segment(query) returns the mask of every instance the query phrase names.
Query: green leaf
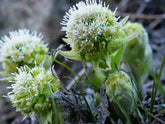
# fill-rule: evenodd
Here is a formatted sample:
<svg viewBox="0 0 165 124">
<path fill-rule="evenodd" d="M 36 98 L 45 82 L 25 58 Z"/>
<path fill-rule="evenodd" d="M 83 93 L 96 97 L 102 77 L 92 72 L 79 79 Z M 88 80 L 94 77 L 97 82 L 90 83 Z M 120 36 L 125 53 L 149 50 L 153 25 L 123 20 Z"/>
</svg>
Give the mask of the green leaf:
<svg viewBox="0 0 165 124">
<path fill-rule="evenodd" d="M 155 82 L 156 80 L 156 87 L 158 87 L 165 101 L 165 92 L 163 88 L 162 84 L 160 84 L 160 79 L 162 74 L 163 68 L 163 67 L 165 64 L 165 56 L 164 56 L 161 66 L 158 77 L 157 79 L 156 75 L 150 70 L 149 72 L 154 79 Z"/>
<path fill-rule="evenodd" d="M 69 44 L 71 44 L 71 41 L 70 40 L 66 38 L 62 38 L 63 41 Z"/>
<path fill-rule="evenodd" d="M 75 60 L 78 61 L 83 61 L 80 55 L 81 54 L 75 54 L 77 53 L 73 50 L 69 51 L 59 51 L 59 54 L 69 59 Z"/>
<path fill-rule="evenodd" d="M 91 116 L 94 123 L 95 124 L 96 124 L 95 119 L 93 115 L 89 105 L 86 99 L 84 94 L 79 85 L 76 80 L 75 83 L 77 86 L 86 104 Z"/>
<path fill-rule="evenodd" d="M 160 83 L 160 78 L 162 74 L 164 63 L 165 65 L 165 55 L 164 58 L 162 62 L 158 77 L 156 77 L 157 73 L 157 69 L 154 74 L 151 70 L 149 71 L 150 75 L 154 78 L 153 88 L 152 89 L 152 93 L 150 105 L 150 113 L 154 112 L 153 111 L 153 107 L 155 100 L 158 87 L 165 101 L 165 93 L 163 87 Z M 150 114 L 149 119 L 151 122 L 151 116 Z"/>
<path fill-rule="evenodd" d="M 123 25 L 128 21 L 129 17 L 130 16 L 127 16 L 119 22 L 121 23 L 119 24 Z"/>
<path fill-rule="evenodd" d="M 112 71 L 111 69 L 110 73 L 116 72 L 118 70 L 120 62 L 121 62 L 122 57 L 125 46 L 123 45 L 118 49 L 120 50 L 118 50 L 114 53 L 110 55 L 111 59 L 111 65 Z"/>
</svg>

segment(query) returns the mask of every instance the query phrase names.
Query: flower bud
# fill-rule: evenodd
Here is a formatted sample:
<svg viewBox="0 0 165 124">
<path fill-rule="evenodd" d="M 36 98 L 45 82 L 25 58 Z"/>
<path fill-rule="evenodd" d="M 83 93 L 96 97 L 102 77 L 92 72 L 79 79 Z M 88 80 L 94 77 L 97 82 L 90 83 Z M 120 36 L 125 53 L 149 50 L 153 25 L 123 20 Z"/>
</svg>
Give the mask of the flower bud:
<svg viewBox="0 0 165 124">
<path fill-rule="evenodd" d="M 128 34 L 128 35 L 134 33 L 132 32 L 137 33 L 138 36 L 130 41 L 127 45 L 125 49 L 125 51 L 123 55 L 123 61 L 128 63 L 130 67 L 132 72 L 133 72 L 135 79 L 138 84 L 138 85 L 144 82 L 146 78 L 147 74 L 151 64 L 152 56 L 152 51 L 150 46 L 148 42 L 149 41 L 147 32 L 146 31 L 141 24 L 137 23 L 132 23 L 128 22 L 124 27 Z"/>
<path fill-rule="evenodd" d="M 17 71 L 16 67 L 20 67 L 26 65 L 27 65 L 31 68 L 35 66 L 35 65 L 39 65 L 45 61 L 45 58 L 48 58 L 48 55 L 45 55 L 49 52 L 48 51 L 47 45 L 43 44 L 42 37 L 42 35 L 41 34 L 37 34 L 37 32 L 34 32 L 30 33 L 29 30 L 23 29 L 25 30 L 20 30 L 11 32 L 9 33 L 9 37 L 5 36 L 1 38 L 3 39 L 0 41 L 0 62 L 2 62 L 3 67 L 6 73 L 12 73 Z"/>
<path fill-rule="evenodd" d="M 64 17 L 62 24 L 65 27 L 62 27 L 62 31 L 66 31 L 66 39 L 63 40 L 70 45 L 72 49 L 71 51 L 60 51 L 59 53 L 64 56 L 70 59 L 86 62 L 91 62 L 91 63 L 94 67 L 95 68 L 100 68 L 104 70 L 111 69 L 111 59 L 107 59 L 107 57 L 110 58 L 110 54 L 114 53 L 116 51 L 124 44 L 133 37 L 132 35 L 128 36 L 123 29 L 123 26 L 125 22 L 126 22 L 128 18 L 126 18 L 122 21 L 118 23 L 118 18 L 115 17 L 115 13 L 110 10 L 105 5 L 102 5 L 102 2 L 97 3 L 96 0 L 86 0 L 86 2 L 80 2 L 71 8 L 69 11 Z"/>
<path fill-rule="evenodd" d="M 122 71 L 119 71 L 119 72 L 111 74 L 109 78 L 107 79 L 105 83 L 106 87 L 106 93 L 110 100 L 110 112 L 112 113 L 112 117 L 116 118 L 117 117 L 121 119 L 123 122 L 126 119 L 121 109 L 120 110 L 120 106 L 129 117 L 133 112 L 137 101 L 137 96 L 134 85 L 129 76 L 129 75 Z M 117 103 L 118 101 L 119 105 Z"/>
</svg>

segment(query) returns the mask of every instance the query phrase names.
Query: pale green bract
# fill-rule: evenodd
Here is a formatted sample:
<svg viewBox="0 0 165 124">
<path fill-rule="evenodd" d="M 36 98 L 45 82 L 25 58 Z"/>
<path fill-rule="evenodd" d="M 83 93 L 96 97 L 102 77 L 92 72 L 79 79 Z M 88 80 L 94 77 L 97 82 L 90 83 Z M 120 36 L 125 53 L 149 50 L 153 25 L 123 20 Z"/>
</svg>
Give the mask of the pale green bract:
<svg viewBox="0 0 165 124">
<path fill-rule="evenodd" d="M 96 70 L 97 69 L 110 70 L 111 68 L 111 61 L 110 54 L 114 53 L 116 51 L 123 45 L 128 41 L 134 37 L 133 35 L 128 36 L 123 29 L 123 25 L 124 25 L 128 18 L 127 17 L 120 22 L 118 22 L 118 18 L 115 17 L 115 13 L 110 10 L 106 6 L 102 4 L 102 2 L 97 3 L 96 0 L 86 0 L 86 2 L 80 2 L 71 8 L 68 13 L 66 13 L 62 22 L 63 28 L 62 26 L 62 31 L 66 31 L 66 38 L 63 40 L 70 45 L 72 49 L 71 51 L 60 51 L 59 53 L 64 56 L 70 59 L 86 62 L 90 62 Z"/>
<path fill-rule="evenodd" d="M 17 31 L 13 31 L 9 33 L 9 36 L 6 36 L 2 37 L 2 40 L 0 40 L 0 62 L 2 62 L 3 67 L 5 71 L 6 74 L 10 73 L 15 72 L 17 71 L 16 67 L 20 67 L 26 65 L 30 66 L 28 67 L 33 67 L 36 65 L 40 65 L 45 59 L 50 60 L 50 57 L 47 55 L 48 51 L 47 44 L 43 44 L 42 37 L 42 35 L 41 34 L 37 34 L 37 32 L 34 32 L 30 33 L 30 31 L 25 29 L 21 29 Z"/>
<path fill-rule="evenodd" d="M 124 115 L 118 105 L 117 102 L 118 100 L 118 102 L 123 110 L 124 110 L 127 115 L 130 116 L 133 112 L 134 111 L 137 100 L 137 96 L 134 85 L 129 76 L 129 75 L 122 71 L 120 71 L 115 73 L 114 73 L 110 75 L 108 79 L 107 79 L 105 83 L 106 85 L 106 93 L 110 100 L 110 109 L 111 113 L 114 113 L 111 115 L 115 117 L 113 118 L 119 118 L 123 120 L 121 121 L 125 121 L 126 120 Z"/>
<path fill-rule="evenodd" d="M 22 114 L 27 115 L 34 112 L 36 113 L 43 114 L 49 113 L 49 112 L 52 108 L 52 103 L 50 98 L 49 97 L 60 88 L 60 81 L 52 75 L 51 71 L 50 70 L 46 71 L 44 67 L 37 67 L 37 66 L 31 69 L 29 67 L 25 66 L 18 69 L 18 73 L 15 73 L 14 82 L 11 86 L 12 91 L 8 94 L 8 96 L 13 104 L 14 107 L 16 107 L 16 110 L 22 112 Z"/>
<path fill-rule="evenodd" d="M 144 28 L 140 23 L 133 23 L 129 22 L 124 26 L 124 30 L 126 30 L 127 34 L 132 34 L 132 32 L 136 32 L 138 35 L 138 36 L 130 41 L 127 45 L 123 54 L 123 61 L 128 63 L 134 76 L 136 81 L 138 84 L 138 85 L 142 84 L 145 80 L 151 64 L 152 56 L 152 52 L 151 48 L 149 44 L 148 34 Z"/>
</svg>

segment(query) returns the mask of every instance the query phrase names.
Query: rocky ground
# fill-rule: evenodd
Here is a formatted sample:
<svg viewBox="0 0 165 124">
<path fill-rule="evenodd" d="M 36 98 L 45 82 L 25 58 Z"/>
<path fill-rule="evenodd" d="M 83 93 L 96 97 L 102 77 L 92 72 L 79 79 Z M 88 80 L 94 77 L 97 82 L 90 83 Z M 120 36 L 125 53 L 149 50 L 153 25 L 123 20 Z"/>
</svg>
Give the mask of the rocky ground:
<svg viewBox="0 0 165 124">
<path fill-rule="evenodd" d="M 78 1 L 74 0 L 26 0 L 22 1 L 16 0 L 0 0 L 0 37 L 7 34 L 8 31 L 15 30 L 19 28 L 27 28 L 31 30 L 37 30 L 43 33 L 45 37 L 44 40 L 50 43 L 50 48 L 56 48 L 61 42 L 62 44 L 61 38 L 65 36 L 63 34 L 60 30 L 60 23 L 64 14 L 69 8 L 69 6 Z M 153 52 L 153 58 L 151 66 L 151 70 L 158 69 L 158 73 L 163 59 L 165 53 L 165 1 L 163 0 L 112 0 L 109 3 L 109 0 L 104 1 L 109 4 L 111 9 L 113 10 L 118 7 L 117 15 L 120 15 L 122 19 L 122 17 L 129 16 L 132 22 L 136 21 L 142 23 L 148 32 L 150 40 L 150 44 Z M 0 97 L 0 124 L 11 124 L 9 123 L 15 124 L 20 123 L 18 124 L 30 124 L 30 118 L 28 118 L 21 122 L 19 122 L 20 118 L 23 119 L 20 113 L 16 113 L 14 107 L 13 109 L 8 99 Z M 152 87 L 153 81 L 150 75 L 143 86 L 142 85 L 143 96 L 147 96 L 145 105 L 147 105 L 150 98 Z M 81 63 L 74 63 L 70 62 L 70 67 L 77 71 L 81 75 L 85 71 L 81 70 L 82 66 Z M 4 96 L 7 92 L 6 87 L 10 84 L 6 82 L 0 82 L 0 96 Z M 59 67 L 57 71 L 60 75 L 69 74 L 63 67 Z M 165 66 L 161 78 L 161 82 L 165 88 Z M 157 98 L 157 104 L 161 104 L 165 109 L 165 103 L 163 102 L 161 103 L 162 99 L 160 99 L 158 91 Z M 164 121 L 165 121 L 165 117 L 157 116 Z M 158 111 L 157 114 L 161 114 Z M 71 85 L 68 86 L 71 87 Z"/>
</svg>

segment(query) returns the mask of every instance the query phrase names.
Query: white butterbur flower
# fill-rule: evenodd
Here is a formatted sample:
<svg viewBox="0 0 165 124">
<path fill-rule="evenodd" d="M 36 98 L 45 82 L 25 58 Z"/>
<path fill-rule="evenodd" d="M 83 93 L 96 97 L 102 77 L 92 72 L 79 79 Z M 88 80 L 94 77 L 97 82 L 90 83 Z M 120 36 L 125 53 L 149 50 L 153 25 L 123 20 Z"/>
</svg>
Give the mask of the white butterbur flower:
<svg viewBox="0 0 165 124">
<path fill-rule="evenodd" d="M 106 24 L 107 21 L 106 16 L 109 11 L 109 9 L 105 7 L 101 7 L 103 6 L 101 4 L 97 4 L 94 0 L 93 2 L 89 2 L 83 3 L 85 2 L 81 2 L 75 5 L 77 6 L 70 9 L 68 14 L 64 17 L 64 20 L 62 24 L 66 25 L 66 27 L 63 27 L 62 30 L 65 31 L 66 31 L 68 39 L 69 38 L 70 38 L 75 41 L 75 42 L 84 38 L 85 42 L 84 43 L 88 42 L 92 37 L 94 39 L 98 37 L 98 35 L 101 35 L 101 33 L 106 31 L 108 23 Z M 82 35 L 84 36 L 81 36 Z"/>
<path fill-rule="evenodd" d="M 39 67 L 37 66 L 31 69 L 29 67 L 25 66 L 18 69 L 19 70 L 18 73 L 15 73 L 14 82 L 16 82 L 11 85 L 12 90 L 8 95 L 15 108 L 16 106 L 17 111 L 20 111 L 25 115 L 35 112 L 36 113 L 44 113 L 45 111 L 49 111 L 52 107 L 51 100 L 49 99 L 50 95 L 58 90 L 60 86 L 60 81 L 52 75 L 50 70 L 46 71 L 44 67 Z"/>
<path fill-rule="evenodd" d="M 62 27 L 62 31 L 66 31 L 66 36 L 67 38 L 63 40 L 70 45 L 72 49 L 71 51 L 59 51 L 61 52 L 59 53 L 68 58 L 75 60 L 87 62 L 91 62 L 94 67 L 98 67 L 104 69 L 108 68 L 109 70 L 111 65 L 111 62 L 109 58 L 108 60 L 110 54 L 111 54 L 118 50 L 121 46 L 123 44 L 127 41 L 128 41 L 133 37 L 131 36 L 127 36 L 123 29 L 123 25 L 124 25 L 128 18 L 126 18 L 120 22 L 118 22 L 118 18 L 115 17 L 115 13 L 108 9 L 108 5 L 107 8 L 100 0 L 98 4 L 96 0 L 86 0 L 86 2 L 80 2 L 71 8 L 70 8 L 69 12 L 65 15 L 63 20 L 61 24 L 65 26 Z"/>
<path fill-rule="evenodd" d="M 17 31 L 13 31 L 9 33 L 9 36 L 6 36 L 2 37 L 2 40 L 0 40 L 0 62 L 2 62 L 3 66 L 4 69 L 6 73 L 11 73 L 16 71 L 16 67 L 25 66 L 23 65 L 28 65 L 29 67 L 33 67 L 42 63 L 47 55 L 46 54 L 48 53 L 48 49 L 46 44 L 43 44 L 42 37 L 42 35 L 41 34 L 37 34 L 37 32 L 28 32 L 30 31 L 25 29 L 23 30 L 21 29 Z"/>
</svg>

